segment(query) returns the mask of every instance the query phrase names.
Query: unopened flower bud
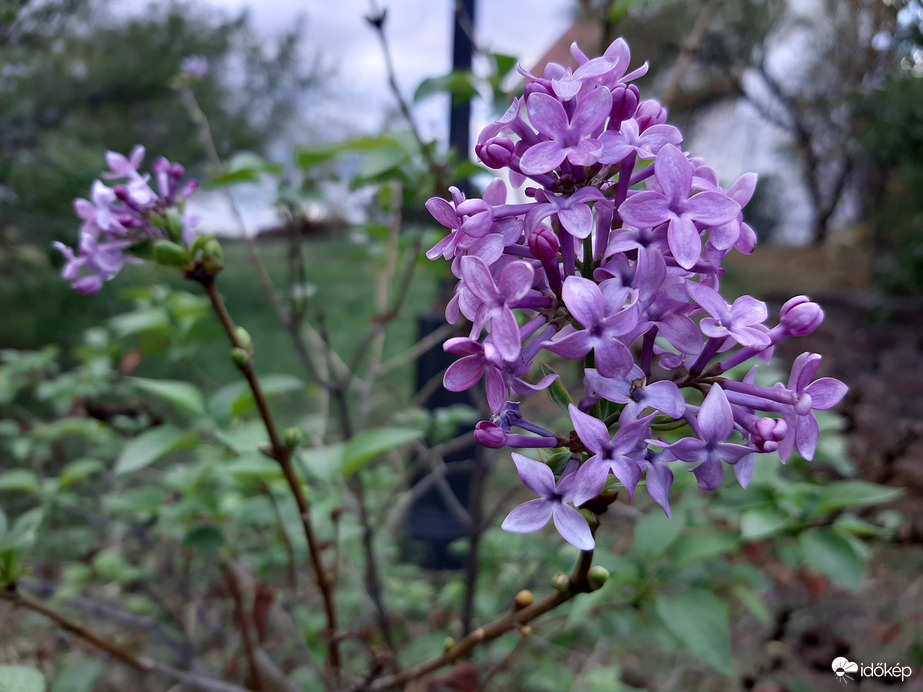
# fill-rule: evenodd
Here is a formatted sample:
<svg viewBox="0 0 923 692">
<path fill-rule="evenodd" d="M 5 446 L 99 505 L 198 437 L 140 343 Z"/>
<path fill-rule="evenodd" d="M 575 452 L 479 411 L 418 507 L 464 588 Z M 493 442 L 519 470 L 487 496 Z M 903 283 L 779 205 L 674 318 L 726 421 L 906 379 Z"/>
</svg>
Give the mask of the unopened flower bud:
<svg viewBox="0 0 923 692">
<path fill-rule="evenodd" d="M 587 579 L 589 586 L 592 591 L 598 590 L 606 583 L 609 578 L 610 574 L 607 569 L 598 565 L 594 565 L 589 570 L 587 574 Z"/>
<path fill-rule="evenodd" d="M 534 598 L 532 592 L 528 590 L 521 590 L 515 597 L 513 608 L 514 611 L 520 610 L 529 606 L 533 603 Z"/>
<path fill-rule="evenodd" d="M 216 277 L 224 268 L 223 262 L 221 259 L 213 255 L 206 255 L 202 260 L 201 264 L 207 276 Z"/>
<path fill-rule="evenodd" d="M 640 132 L 643 132 L 650 127 L 654 125 L 667 123 L 667 110 L 661 106 L 661 104 L 655 100 L 647 100 L 639 104 L 634 117 L 638 122 Z"/>
<path fill-rule="evenodd" d="M 640 93 L 638 89 L 634 84 L 630 85 L 620 84 L 611 89 L 612 97 L 612 106 L 610 118 L 620 122 L 632 117 L 636 112 L 640 99 Z"/>
<path fill-rule="evenodd" d="M 253 351 L 253 343 L 252 338 L 247 330 L 240 326 L 235 326 L 235 338 L 239 347 L 249 351 Z"/>
<path fill-rule="evenodd" d="M 239 368 L 245 368 L 251 361 L 252 354 L 247 350 L 238 347 L 232 348 L 231 356 L 232 362 Z"/>
<path fill-rule="evenodd" d="M 552 579 L 552 587 L 561 593 L 567 593 L 570 589 L 570 578 L 565 574 L 559 571 Z"/>
<path fill-rule="evenodd" d="M 182 266 L 191 260 L 190 254 L 185 248 L 178 244 L 170 241 L 163 240 L 157 242 L 154 246 L 154 258 L 157 263 L 166 266 Z"/>
<path fill-rule="evenodd" d="M 478 144 L 475 149 L 476 154 L 482 163 L 489 168 L 494 169 L 500 169 L 509 166 L 514 156 L 515 143 L 511 140 L 503 137 L 493 137 L 482 144 Z"/>
<path fill-rule="evenodd" d="M 169 238 L 173 241 L 178 243 L 182 242 L 184 223 L 182 214 L 176 209 L 167 209 L 165 216 L 165 228 Z"/>
<path fill-rule="evenodd" d="M 481 199 L 471 199 L 463 202 L 457 206 L 457 213 L 468 217 L 461 223 L 461 230 L 466 234 L 473 237 L 481 237 L 489 233 L 493 222 L 494 213 L 493 208 Z"/>
<path fill-rule="evenodd" d="M 529 625 L 524 625 L 519 628 L 520 633 L 523 637 L 527 637 L 531 634 L 532 630 L 531 626 Z"/>
<path fill-rule="evenodd" d="M 203 250 L 206 255 L 212 256 L 220 260 L 223 260 L 223 252 L 219 241 L 215 237 L 207 238 L 203 246 Z"/>
<path fill-rule="evenodd" d="M 443 646 L 445 652 L 449 652 L 453 648 L 455 647 L 456 643 L 455 639 L 450 636 L 445 638 Z"/>
<path fill-rule="evenodd" d="M 806 336 L 814 332 L 824 319 L 824 314 L 819 305 L 813 302 L 807 296 L 797 296 L 786 302 L 780 310 L 780 323 L 784 328 L 787 334 L 796 337 Z"/>
<path fill-rule="evenodd" d="M 287 447 L 293 449 L 298 447 L 302 443 L 304 436 L 301 430 L 296 427 L 288 427 L 283 432 L 283 443 Z"/>
<path fill-rule="evenodd" d="M 543 262 L 550 260 L 556 259 L 560 248 L 560 243 L 555 233 L 546 227 L 542 226 L 530 233 L 528 241 L 529 249 L 533 256 Z"/>
<path fill-rule="evenodd" d="M 477 443 L 484 447 L 492 449 L 498 449 L 503 448 L 506 444 L 506 434 L 500 427 L 493 423 L 488 421 L 481 421 L 476 426 L 474 433 L 474 437 Z"/>
</svg>

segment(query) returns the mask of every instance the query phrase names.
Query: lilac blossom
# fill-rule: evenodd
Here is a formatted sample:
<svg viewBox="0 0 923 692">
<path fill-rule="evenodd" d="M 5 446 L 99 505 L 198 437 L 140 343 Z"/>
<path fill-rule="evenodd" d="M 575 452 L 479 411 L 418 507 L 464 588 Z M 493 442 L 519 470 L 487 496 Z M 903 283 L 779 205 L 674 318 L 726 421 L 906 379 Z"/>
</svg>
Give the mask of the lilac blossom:
<svg viewBox="0 0 923 692">
<path fill-rule="evenodd" d="M 597 367 L 607 376 L 616 376 L 631 369 L 632 358 L 627 346 L 617 338 L 631 331 L 638 322 L 638 310 L 633 304 L 625 308 L 624 301 L 607 306 L 600 287 L 588 279 L 572 276 L 565 281 L 563 288 L 563 300 L 571 315 L 585 329 L 571 332 L 559 339 L 544 344 L 544 348 L 569 360 L 576 360 L 584 357 L 591 351 L 595 352 Z M 627 298 L 627 291 L 620 294 Z"/>
<path fill-rule="evenodd" d="M 830 378 L 816 379 L 820 357 L 806 353 L 795 362 L 789 382 L 767 387 L 754 385 L 752 372 L 741 383 L 725 378 L 729 370 L 757 358 L 768 361 L 777 343 L 812 333 L 823 320 L 823 310 L 803 295 L 783 304 L 776 326 L 768 326 L 766 304 L 747 295 L 728 302 L 721 294 L 722 261 L 731 252 L 752 253 L 757 240 L 742 211 L 753 197 L 757 176 L 746 173 L 725 189 L 712 168 L 680 150 L 683 137 L 659 102 L 643 98 L 633 80 L 646 71 L 646 64 L 632 71 L 629 45 L 619 38 L 599 57 L 588 57 L 575 45 L 570 49 L 576 67 L 549 63 L 540 77 L 519 69 L 527 80 L 525 94 L 479 136 L 475 151 L 486 166 L 507 171 L 509 183 L 528 203 L 507 204 L 507 184 L 495 180 L 478 200 L 450 187 L 451 200 L 431 198 L 426 207 L 449 233 L 426 255 L 449 260 L 459 283 L 445 313 L 453 324 L 465 315 L 472 323 L 468 337 L 449 339 L 444 348 L 461 358 L 446 371 L 445 386 L 454 390 L 471 389 L 483 380 L 492 417 L 476 426 L 475 438 L 487 447 L 565 448 L 576 457 L 556 482 L 550 467 L 514 454 L 521 479 L 541 498 L 516 509 L 503 527 L 529 532 L 560 518 L 597 496 L 610 482 L 626 489 L 630 501 L 643 477 L 651 498 L 670 516 L 670 493 L 676 471 L 689 468 L 706 491 L 719 487 L 727 463 L 746 487 L 758 455 L 812 457 L 819 434 L 813 412 L 833 407 L 845 394 L 845 385 Z M 569 399 L 570 426 L 547 429 L 524 415 L 526 400 L 553 385 L 552 397 L 561 407 Z M 549 363 L 549 355 L 580 363 L 582 393 L 567 392 Z M 670 442 L 653 439 L 662 425 L 681 434 Z M 559 527 L 563 536 L 577 546 L 576 527 Z M 591 537 L 581 518 L 579 533 Z"/>
<path fill-rule="evenodd" d="M 661 148 L 654 161 L 654 174 L 660 189 L 639 192 L 627 198 L 619 208 L 620 215 L 628 224 L 645 227 L 653 227 L 667 222 L 667 236 L 670 249 L 678 264 L 685 269 L 691 269 L 701 255 L 701 234 L 696 226 L 696 222 L 709 225 L 721 225 L 734 219 L 740 213 L 740 205 L 725 194 L 717 192 L 703 192 L 692 195 L 693 167 L 678 148 L 671 144 L 666 144 Z"/>
<path fill-rule="evenodd" d="M 595 89 L 581 98 L 572 116 L 568 117 L 563 105 L 556 99 L 544 93 L 533 93 L 527 100 L 531 122 L 547 140 L 534 145 L 522 156 L 520 167 L 523 173 L 530 174 L 548 173 L 566 160 L 573 165 L 584 166 L 596 163 L 603 149 L 602 143 L 593 136 L 597 130 L 601 132 L 603 123 L 608 116 L 611 106 L 611 93 L 606 89 Z"/>
<path fill-rule="evenodd" d="M 577 503 L 581 504 L 593 498 L 603 490 L 607 477 L 610 472 L 623 484 L 631 497 L 641 477 L 640 459 L 643 455 L 643 442 L 650 431 L 649 424 L 651 419 L 643 419 L 621 426 L 618 431 L 611 439 L 605 423 L 581 411 L 571 403 L 569 408 L 572 421 L 576 432 L 586 449 L 593 454 L 580 468 L 577 474 L 575 494 Z"/>
<path fill-rule="evenodd" d="M 154 164 L 156 190 L 150 186 L 150 176 L 138 172 L 145 154 L 144 147 L 136 146 L 129 156 L 107 151 L 106 160 L 109 170 L 102 174 L 102 178 L 121 182 L 110 188 L 98 179 L 93 185 L 90 200 L 80 198 L 74 201 L 75 213 L 83 221 L 77 253 L 59 241 L 53 245 L 64 256 L 65 264 L 61 274 L 78 292 L 88 295 L 99 292 L 105 282 L 115 277 L 124 265 L 139 262 L 130 252 L 134 247 L 165 240 L 181 243 L 188 248 L 195 239 L 195 219 L 184 213 L 186 199 L 197 190 L 197 182 L 184 180 L 185 172 L 181 165 L 172 164 L 161 156 Z M 178 220 L 171 216 L 178 213 Z"/>
<path fill-rule="evenodd" d="M 591 550 L 596 545 L 586 520 L 579 512 L 567 503 L 573 503 L 576 473 L 576 465 L 571 463 L 557 482 L 551 469 L 546 465 L 513 452 L 512 456 L 521 480 L 526 487 L 537 495 L 538 499 L 532 500 L 518 506 L 507 516 L 502 525 L 505 530 L 517 533 L 529 533 L 540 530 L 552 519 L 560 535 L 572 545 L 581 550 Z"/>
<path fill-rule="evenodd" d="M 751 447 L 726 442 L 735 430 L 732 409 L 724 392 L 719 385 L 715 383 L 711 388 L 699 410 L 693 426 L 696 436 L 685 438 L 664 448 L 683 461 L 699 464 L 692 470 L 700 487 L 706 490 L 715 490 L 720 486 L 723 478 L 723 463 L 736 464 L 744 457 L 755 452 Z"/>
</svg>

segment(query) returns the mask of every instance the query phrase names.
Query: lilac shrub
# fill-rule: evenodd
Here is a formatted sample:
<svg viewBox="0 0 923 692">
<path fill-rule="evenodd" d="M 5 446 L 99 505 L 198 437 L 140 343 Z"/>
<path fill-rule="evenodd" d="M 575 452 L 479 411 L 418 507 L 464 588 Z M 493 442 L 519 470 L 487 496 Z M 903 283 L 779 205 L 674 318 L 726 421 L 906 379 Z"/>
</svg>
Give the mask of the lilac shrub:
<svg viewBox="0 0 923 692">
<path fill-rule="evenodd" d="M 197 190 L 197 181 L 184 181 L 184 167 L 161 157 L 153 165 L 154 187 L 150 175 L 139 172 L 145 153 L 144 147 L 137 145 L 128 157 L 110 151 L 105 156 L 109 169 L 101 177 L 118 182 L 111 188 L 99 180 L 94 183 L 90 200 L 76 199 L 73 206 L 79 218 L 83 220 L 77 251 L 57 241 L 54 246 L 66 257 L 62 277 L 70 281 L 74 289 L 85 295 L 98 294 L 105 282 L 117 276 L 125 264 L 142 261 L 131 252 L 143 246 L 160 244 L 161 250 L 190 248 L 196 239 L 194 231 L 196 220 L 184 212 L 186 199 Z"/>
<path fill-rule="evenodd" d="M 842 400 L 847 386 L 832 378 L 815 379 L 821 356 L 806 352 L 795 361 L 788 383 L 767 387 L 754 384 L 755 367 L 738 383 L 725 373 L 756 358 L 769 362 L 775 345 L 786 338 L 809 335 L 823 320 L 822 308 L 802 295 L 785 302 L 776 325 L 769 327 L 766 304 L 746 295 L 729 304 L 719 293 L 723 259 L 734 250 L 750 255 L 756 244 L 756 235 L 743 219 L 742 210 L 754 193 L 756 174 L 744 174 L 725 191 L 713 169 L 682 151 L 683 137 L 656 100 L 643 100 L 634 80 L 646 73 L 647 64 L 629 72 L 630 47 L 618 38 L 601 57 L 589 58 L 575 44 L 571 50 L 577 69 L 551 63 L 540 78 L 519 68 L 528 81 L 523 96 L 480 134 L 475 151 L 484 165 L 509 174 L 488 184 L 482 199 L 469 199 L 453 186 L 450 201 L 432 197 L 425 206 L 449 233 L 426 254 L 430 260 L 447 259 L 458 282 L 445 314 L 451 324 L 464 317 L 472 323 L 469 336 L 449 339 L 444 349 L 462 357 L 446 371 L 444 385 L 451 391 L 469 390 L 483 380 L 492 417 L 476 426 L 475 438 L 488 448 L 568 448 L 572 457 L 557 479 L 547 464 L 513 453 L 520 478 L 539 497 L 515 509 L 502 524 L 507 531 L 532 533 L 552 519 L 563 538 L 584 551 L 595 545 L 587 516 L 574 508 L 593 511 L 612 477 L 631 499 L 643 479 L 651 498 L 671 515 L 669 496 L 676 470 L 689 468 L 703 490 L 719 488 L 726 466 L 732 466 L 741 485 L 748 486 L 757 456 L 775 454 L 785 463 L 795 451 L 810 461 L 820 436 L 813 411 L 829 409 Z M 583 391 L 568 408 L 572 430 L 549 431 L 521 415 L 521 401 L 553 385 L 558 375 L 546 374 L 533 385 L 543 351 L 583 365 Z M 521 189 L 527 203 L 508 203 L 509 189 Z M 681 439 L 665 440 L 662 431 L 686 430 Z"/>
</svg>

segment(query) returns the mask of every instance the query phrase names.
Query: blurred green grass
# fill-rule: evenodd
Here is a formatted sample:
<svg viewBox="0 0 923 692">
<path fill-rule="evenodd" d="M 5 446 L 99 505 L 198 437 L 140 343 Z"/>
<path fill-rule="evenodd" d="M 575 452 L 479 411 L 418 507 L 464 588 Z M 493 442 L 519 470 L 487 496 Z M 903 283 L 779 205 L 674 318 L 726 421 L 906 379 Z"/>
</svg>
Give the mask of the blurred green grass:
<svg viewBox="0 0 923 692">
<path fill-rule="evenodd" d="M 46 263 L 37 263 L 28 269 L 0 274 L 0 348 L 34 349 L 53 342 L 66 351 L 80 342 L 83 331 L 133 308 L 129 295 L 134 288 L 158 284 L 204 296 L 196 284 L 183 279 L 178 271 L 152 265 L 128 266 L 96 296 L 80 296 Z M 383 263 L 373 244 L 356 244 L 344 233 L 306 240 L 302 246 L 307 280 L 315 293 L 309 298 L 307 320 L 317 329 L 319 315 L 323 316 L 334 349 L 347 363 L 369 328 L 376 311 L 376 277 Z M 224 239 L 225 269 L 219 278 L 218 287 L 236 323 L 247 329 L 254 339 L 257 365 L 261 372 L 285 372 L 308 378 L 297 357 L 290 337 L 278 321 L 242 241 Z M 387 328 L 385 359 L 410 347 L 417 338 L 417 315 L 427 309 L 436 294 L 436 274 L 418 268 L 402 312 Z M 194 330 L 194 336 L 202 342 L 193 364 L 207 378 L 221 384 L 236 379 L 236 372 L 226 355 L 228 346 L 217 319 L 211 318 Z M 288 240 L 268 237 L 257 242 L 257 250 L 283 302 L 288 280 Z M 146 357 L 134 374 L 152 377 L 177 377 L 175 366 L 164 359 Z M 407 394 L 412 373 L 406 367 L 392 373 L 387 382 Z M 400 262 L 398 276 L 410 267 L 407 261 Z"/>
</svg>

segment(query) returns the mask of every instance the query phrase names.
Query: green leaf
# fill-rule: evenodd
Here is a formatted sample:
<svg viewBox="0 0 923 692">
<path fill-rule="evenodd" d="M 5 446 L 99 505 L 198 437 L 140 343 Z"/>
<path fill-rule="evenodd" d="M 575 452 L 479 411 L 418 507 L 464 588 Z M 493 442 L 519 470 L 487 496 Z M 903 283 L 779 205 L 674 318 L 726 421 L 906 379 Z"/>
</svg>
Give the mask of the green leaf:
<svg viewBox="0 0 923 692">
<path fill-rule="evenodd" d="M 502 79 L 504 77 L 516 67 L 518 60 L 516 57 L 499 53 L 491 53 L 489 57 L 494 61 L 497 77 Z"/>
<path fill-rule="evenodd" d="M 4 551 L 19 548 L 27 548 L 31 547 L 35 540 L 36 533 L 44 518 L 44 511 L 42 507 L 36 507 L 21 515 L 14 521 L 5 539 L 2 547 Z"/>
<path fill-rule="evenodd" d="M 187 445 L 192 441 L 189 435 L 172 425 L 165 425 L 153 428 L 133 439 L 124 447 L 116 463 L 114 473 L 118 475 L 136 471 L 149 465 L 166 455 Z"/>
<path fill-rule="evenodd" d="M 557 378 L 546 390 L 552 400 L 564 414 L 569 415 L 569 406 L 572 402 L 571 397 L 561 382 L 560 378 Z M 546 364 L 542 364 L 541 368 L 543 376 L 556 375 L 556 371 Z"/>
<path fill-rule="evenodd" d="M 457 105 L 466 103 L 479 94 L 475 84 L 475 76 L 469 71 L 460 71 L 437 77 L 426 78 L 418 85 L 413 98 L 415 104 L 434 95 L 447 92 L 452 95 L 452 104 Z"/>
<path fill-rule="evenodd" d="M 291 375 L 277 374 L 271 374 L 265 376 L 261 376 L 260 380 L 264 394 L 269 399 L 284 393 L 303 390 L 306 386 L 303 380 Z M 231 404 L 231 411 L 233 415 L 240 417 L 244 416 L 256 408 L 255 400 L 249 387 L 245 385 L 243 389 Z"/>
<path fill-rule="evenodd" d="M 833 525 L 840 534 L 845 532 L 854 536 L 869 537 L 881 537 L 887 535 L 888 529 L 885 527 L 872 524 L 852 514 L 842 514 L 834 521 Z"/>
<path fill-rule="evenodd" d="M 678 516 L 673 521 L 661 512 L 653 512 L 644 516 L 636 525 L 632 549 L 635 554 L 646 561 L 656 560 L 663 556 L 685 527 L 684 517 Z"/>
<path fill-rule="evenodd" d="M 257 154 L 250 152 L 240 152 L 232 157 L 227 166 L 227 173 L 210 181 L 209 186 L 211 188 L 242 182 L 258 182 L 263 174 L 279 175 L 284 171 L 281 165 L 268 162 Z"/>
<path fill-rule="evenodd" d="M 374 136 L 362 137 L 351 140 L 337 146 L 336 148 L 339 152 L 350 153 L 368 153 L 385 149 L 407 149 L 399 138 L 391 135 L 380 135 Z"/>
<path fill-rule="evenodd" d="M 813 513 L 815 517 L 825 516 L 837 510 L 885 503 L 895 499 L 902 494 L 903 490 L 861 481 L 838 481 L 819 488 L 819 502 Z"/>
<path fill-rule="evenodd" d="M 127 381 L 136 389 L 144 393 L 161 399 L 173 406 L 180 412 L 192 416 L 201 416 L 205 414 L 205 407 L 204 398 L 200 390 L 189 382 L 163 379 L 153 379 L 137 377 L 127 377 Z"/>
<path fill-rule="evenodd" d="M 729 613 L 727 604 L 710 592 L 703 589 L 695 589 L 682 593 L 673 595 L 659 594 L 656 603 L 656 612 L 666 626 L 679 640 L 687 648 L 707 664 L 719 672 L 728 675 L 734 675 L 734 667 L 730 647 Z"/>
<path fill-rule="evenodd" d="M 741 520 L 741 534 L 744 539 L 750 541 L 763 539 L 779 533 L 786 527 L 789 517 L 776 509 L 763 507 L 749 510 L 743 513 Z"/>
<path fill-rule="evenodd" d="M 737 536 L 725 531 L 720 531 L 703 527 L 688 529 L 680 539 L 671 546 L 671 559 L 670 564 L 676 567 L 685 567 L 733 551 L 738 547 L 740 540 Z"/>
<path fill-rule="evenodd" d="M 0 665 L 0 692 L 45 692 L 46 686 L 44 678 L 38 670 L 21 666 Z"/>
<path fill-rule="evenodd" d="M 158 308 L 149 308 L 135 311 L 113 317 L 109 321 L 110 326 L 120 338 L 137 334 L 161 331 L 168 331 L 170 327 L 169 317 L 165 310 Z"/>
<path fill-rule="evenodd" d="M 37 494 L 41 488 L 37 477 L 33 471 L 25 469 L 13 469 L 5 472 L 0 476 L 0 491 L 18 492 L 28 494 Z"/>
<path fill-rule="evenodd" d="M 320 149 L 302 149 L 297 152 L 296 157 L 298 165 L 302 171 L 306 172 L 315 167 L 336 159 L 336 153 L 335 149 L 329 148 L 322 148 Z"/>
<path fill-rule="evenodd" d="M 341 473 L 343 456 L 344 444 L 336 443 L 332 445 L 301 450 L 295 458 L 299 461 L 305 475 L 328 482 L 333 482 L 338 479 Z"/>
<path fill-rule="evenodd" d="M 252 487 L 253 483 L 262 482 L 266 483 L 285 478 L 282 470 L 278 463 L 258 452 L 251 452 L 221 466 L 221 473 L 223 477 L 233 477 L 237 482 Z"/>
<path fill-rule="evenodd" d="M 221 530 L 217 527 L 208 525 L 195 528 L 187 534 L 183 542 L 184 545 L 193 547 L 196 551 L 205 554 L 210 554 L 217 553 L 225 544 L 225 540 Z"/>
<path fill-rule="evenodd" d="M 831 528 L 822 527 L 809 529 L 801 533 L 799 539 L 804 561 L 813 569 L 825 575 L 838 585 L 848 590 L 856 592 L 861 591 L 864 575 L 864 560 L 849 541 Z"/>
<path fill-rule="evenodd" d="M 96 680 L 103 669 L 103 663 L 96 660 L 86 659 L 67 667 L 60 674 L 53 685 L 52 692 L 93 692 Z"/>
<path fill-rule="evenodd" d="M 107 511 L 117 513 L 121 512 L 127 515 L 140 514 L 156 514 L 164 505 L 166 494 L 161 487 L 150 485 L 146 485 L 141 487 L 108 495 L 103 502 Z"/>
<path fill-rule="evenodd" d="M 87 458 L 82 458 L 69 463 L 65 466 L 60 475 L 59 480 L 62 489 L 66 489 L 72 485 L 86 479 L 103 468 L 103 464 L 99 460 Z"/>
<path fill-rule="evenodd" d="M 764 626 L 768 627 L 773 624 L 774 618 L 758 595 L 754 589 L 749 586 L 742 584 L 735 584 L 732 588 L 733 593 L 758 621 Z"/>
<path fill-rule="evenodd" d="M 409 160 L 409 152 L 401 148 L 391 148 L 369 152 L 363 159 L 359 175 L 362 178 L 369 179 L 374 178 L 392 170 L 400 168 Z"/>
<path fill-rule="evenodd" d="M 381 455 L 397 447 L 422 437 L 423 431 L 411 428 L 381 428 L 365 431 L 354 437 L 344 446 L 341 462 L 341 472 L 345 478 L 349 478 L 369 463 Z"/>
</svg>

